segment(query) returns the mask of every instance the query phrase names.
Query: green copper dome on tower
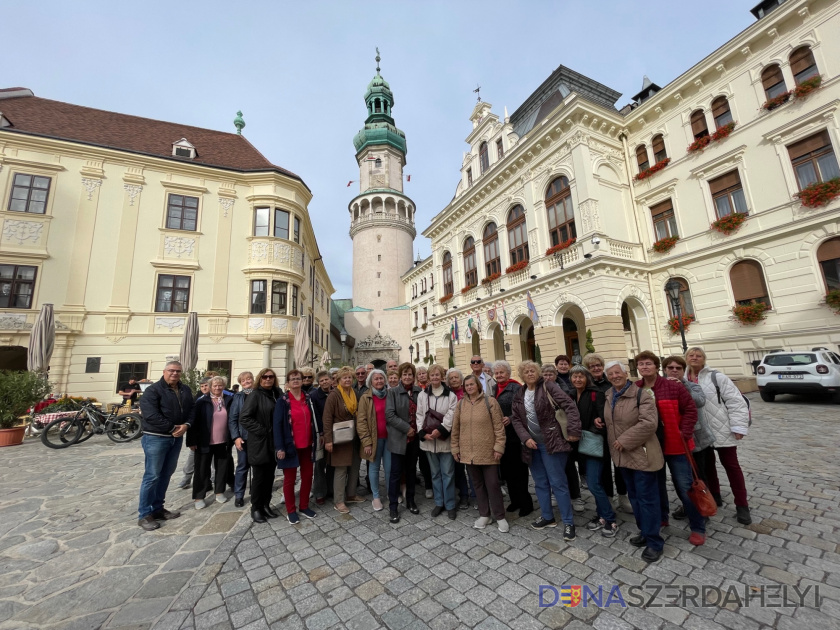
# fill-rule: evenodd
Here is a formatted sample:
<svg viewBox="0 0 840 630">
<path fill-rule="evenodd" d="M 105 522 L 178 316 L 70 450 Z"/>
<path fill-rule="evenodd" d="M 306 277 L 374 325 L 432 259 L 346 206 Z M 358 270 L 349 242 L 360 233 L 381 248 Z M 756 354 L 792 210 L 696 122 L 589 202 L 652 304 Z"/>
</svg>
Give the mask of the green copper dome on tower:
<svg viewBox="0 0 840 630">
<path fill-rule="evenodd" d="M 391 115 L 394 102 L 394 96 L 387 81 L 381 76 L 379 64 L 381 60 L 377 47 L 376 63 L 377 61 L 376 74 L 368 85 L 364 97 L 368 112 L 368 116 L 365 122 L 365 127 L 357 133 L 353 141 L 358 156 L 367 146 L 387 144 L 399 150 L 404 154 L 407 153 L 405 134 L 397 128 Z"/>
</svg>

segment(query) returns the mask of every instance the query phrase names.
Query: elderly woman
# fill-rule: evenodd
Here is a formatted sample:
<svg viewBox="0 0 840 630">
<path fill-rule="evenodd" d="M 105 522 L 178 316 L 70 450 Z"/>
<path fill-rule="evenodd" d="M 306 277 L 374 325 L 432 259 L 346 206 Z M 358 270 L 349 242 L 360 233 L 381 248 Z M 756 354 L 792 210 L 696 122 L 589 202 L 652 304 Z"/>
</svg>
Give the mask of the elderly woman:
<svg viewBox="0 0 840 630">
<path fill-rule="evenodd" d="M 606 425 L 607 439 L 611 457 L 618 467 L 627 485 L 629 497 L 640 534 L 628 540 L 633 546 L 646 547 L 641 557 L 647 562 L 655 562 L 661 557 L 664 544 L 660 531 L 661 520 L 658 480 L 658 471 L 664 467 L 664 457 L 656 433 L 658 422 L 658 413 L 653 397 L 628 379 L 628 369 L 618 361 L 606 363 L 606 374 L 613 387 L 608 393 L 603 422 L 595 422 L 596 426 Z"/>
<path fill-rule="evenodd" d="M 299 524 L 300 520 L 295 504 L 295 487 L 297 472 L 300 468 L 301 481 L 299 506 L 301 514 L 312 520 L 318 515 L 309 508 L 309 499 L 312 486 L 314 465 L 317 459 L 321 444 L 321 429 L 318 424 L 316 414 L 309 396 L 302 391 L 303 375 L 300 370 L 293 369 L 286 374 L 287 392 L 277 402 L 274 413 L 273 426 L 278 467 L 284 470 L 283 489 L 288 521 L 294 525 Z"/>
<path fill-rule="evenodd" d="M 396 370 L 388 370 L 386 377 L 387 381 L 387 385 L 389 389 L 394 388 L 398 386 L 400 382 L 400 376 Z"/>
<path fill-rule="evenodd" d="M 505 518 L 505 511 L 499 476 L 499 463 L 505 451 L 505 435 L 502 411 L 496 399 L 483 393 L 481 382 L 476 375 L 470 374 L 464 380 L 465 397 L 457 403 L 452 429 L 451 446 L 453 457 L 466 465 L 474 486 L 480 515 L 474 524 L 475 529 L 484 529 L 491 521 L 491 512 L 497 522 L 499 531 L 504 533 L 509 531 L 509 525 Z"/>
<path fill-rule="evenodd" d="M 263 523 L 269 518 L 276 518 L 280 515 L 272 510 L 270 505 L 275 472 L 277 465 L 274 441 L 273 418 L 276 402 L 282 394 L 278 386 L 275 371 L 270 368 L 264 368 L 258 374 L 256 379 L 257 385 L 252 393 L 245 399 L 240 416 L 240 424 L 247 432 L 248 438 L 245 443 L 248 461 L 252 472 L 251 487 L 251 515 L 254 522 Z"/>
<path fill-rule="evenodd" d="M 387 387 L 384 371 L 375 368 L 368 376 L 366 381 L 367 389 L 360 399 L 357 414 L 357 431 L 360 441 L 361 457 L 370 463 L 369 476 L 371 480 L 372 504 L 374 511 L 381 511 L 383 507 L 380 498 L 379 481 L 381 468 L 384 462 L 386 484 L 390 477 L 391 455 L 387 447 L 388 430 L 385 410 L 386 406 Z"/>
<path fill-rule="evenodd" d="M 433 475 L 428 459 L 419 452 L 418 463 L 424 482 L 425 492 L 425 498 L 430 499 L 434 498 L 433 483 L 432 479 Z M 429 368 L 419 365 L 416 369 L 416 384 L 421 390 L 425 390 L 429 384 Z M 422 447 L 422 436 L 420 444 Z"/>
<path fill-rule="evenodd" d="M 328 396 L 323 413 L 324 438 L 325 448 L 329 455 L 330 465 L 334 466 L 334 478 L 333 487 L 335 510 L 343 514 L 350 513 L 346 503 L 359 503 L 364 501 L 356 495 L 361 459 L 359 453 L 360 443 L 357 435 L 351 440 L 338 445 L 333 442 L 333 426 L 341 422 L 352 421 L 355 427 L 358 402 L 353 388 L 354 372 L 352 368 L 344 365 L 336 374 L 337 386 Z M 346 490 L 350 496 L 345 495 Z"/>
<path fill-rule="evenodd" d="M 686 359 L 689 367 L 688 380 L 700 384 L 707 398 L 703 413 L 714 438 L 714 445 L 704 449 L 700 457 L 704 464 L 705 472 L 709 487 L 718 505 L 722 505 L 719 482 L 716 467 L 715 452 L 719 456 L 728 478 L 735 502 L 737 521 L 745 526 L 752 522 L 743 472 L 738 461 L 737 446 L 740 440 L 749 433 L 750 411 L 740 391 L 730 378 L 717 370 L 709 368 L 706 363 L 706 354 L 699 346 L 687 350 Z"/>
<path fill-rule="evenodd" d="M 485 363 L 482 369 L 483 373 L 490 377 L 494 377 L 494 373 L 495 366 L 494 362 L 485 362 Z"/>
<path fill-rule="evenodd" d="M 424 455 L 429 464 L 431 475 L 431 483 L 435 505 L 431 513 L 433 519 L 446 510 L 450 519 L 455 520 L 457 515 L 454 476 L 454 460 L 451 452 L 450 437 L 457 397 L 443 382 L 445 371 L 441 365 L 433 364 L 428 370 L 429 384 L 418 396 L 416 416 L 416 424 L 420 441 L 421 459 Z"/>
<path fill-rule="evenodd" d="M 217 503 L 224 503 L 229 499 L 225 494 L 231 443 L 228 425 L 228 413 L 233 399 L 232 395 L 224 393 L 226 379 L 217 375 L 210 380 L 208 393 L 197 400 L 192 410 L 192 419 L 186 438 L 186 444 L 195 454 L 195 473 L 193 487 L 193 498 L 196 510 L 206 508 L 205 496 L 209 488 L 211 461 L 215 467 L 214 489 Z"/>
<path fill-rule="evenodd" d="M 583 512 L 586 507 L 581 495 L 581 477 L 585 483 L 585 469 L 581 466 L 575 466 L 579 461 L 577 450 L 577 443 L 572 443 L 565 467 L 566 478 L 574 512 Z M 558 369 L 554 364 L 546 363 L 541 366 L 542 376 L 544 381 L 556 383 L 568 397 L 574 398 L 574 388 L 570 386 L 570 381 L 560 379 Z M 561 362 L 565 355 L 560 355 Z M 557 505 L 553 500 L 552 504 Z"/>
<path fill-rule="evenodd" d="M 416 371 L 416 385 L 422 389 L 425 389 L 429 384 L 429 369 L 425 366 L 417 366 Z"/>
<path fill-rule="evenodd" d="M 454 462 L 455 472 L 455 484 L 458 490 L 459 496 L 459 509 L 464 510 L 469 508 L 470 504 L 470 498 L 475 496 L 474 491 L 471 492 L 470 484 L 467 477 L 465 465 L 457 461 Z M 463 375 L 461 371 L 455 368 L 451 368 L 447 371 L 446 378 L 446 383 L 459 401 L 464 397 L 465 393 L 463 387 Z"/>
<path fill-rule="evenodd" d="M 499 360 L 494 363 L 493 376 L 496 382 L 493 393 L 502 410 L 506 438 L 505 451 L 501 461 L 501 474 L 507 485 L 510 502 L 506 512 L 519 511 L 519 516 L 524 517 L 530 514 L 534 508 L 532 498 L 528 488 L 529 476 L 527 465 L 522 461 L 522 444 L 511 421 L 514 397 L 521 391 L 521 384 L 511 378 L 511 366 L 507 361 Z"/>
<path fill-rule="evenodd" d="M 244 507 L 244 495 L 247 478 L 248 467 L 247 454 L 244 443 L 247 439 L 247 432 L 240 424 L 239 419 L 245 399 L 251 393 L 254 383 L 254 377 L 252 372 L 246 371 L 239 374 L 237 380 L 242 389 L 234 394 L 228 417 L 228 425 L 230 433 L 237 455 L 234 486 L 235 507 Z"/>
<path fill-rule="evenodd" d="M 551 504 L 552 490 L 557 500 L 564 525 L 564 540 L 572 542 L 576 537 L 571 500 L 566 473 L 566 465 L 572 448 L 571 443 L 579 440 L 581 431 L 580 418 L 575 404 L 556 383 L 544 380 L 540 374 L 539 366 L 531 361 L 525 361 L 518 366 L 518 374 L 526 385 L 514 398 L 512 419 L 518 436 L 527 448 L 523 449 L 523 458 L 529 465 L 534 482 L 542 516 L 530 526 L 535 529 L 554 528 L 556 524 Z M 555 411 L 558 407 L 566 413 L 567 429 L 565 435 L 555 417 Z"/>
<path fill-rule="evenodd" d="M 406 473 L 406 505 L 412 514 L 420 514 L 415 502 L 415 473 L 419 451 L 419 447 L 417 439 L 416 416 L 418 397 L 421 391 L 415 383 L 415 366 L 407 362 L 399 365 L 400 384 L 388 390 L 386 401 L 386 417 L 388 433 L 387 447 L 391 452 L 391 468 L 388 486 L 390 523 L 398 523 L 400 519 L 398 507 L 401 476 Z"/>
</svg>

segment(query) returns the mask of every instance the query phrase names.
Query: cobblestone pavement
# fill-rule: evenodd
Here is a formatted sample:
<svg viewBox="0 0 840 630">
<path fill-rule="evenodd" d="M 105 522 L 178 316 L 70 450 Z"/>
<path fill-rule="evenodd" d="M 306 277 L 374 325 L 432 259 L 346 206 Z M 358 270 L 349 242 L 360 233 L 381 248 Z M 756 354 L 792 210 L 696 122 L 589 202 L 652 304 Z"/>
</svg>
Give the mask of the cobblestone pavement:
<svg viewBox="0 0 840 630">
<path fill-rule="evenodd" d="M 711 521 L 705 546 L 691 547 L 686 522 L 674 521 L 667 530 L 664 558 L 649 566 L 626 540 L 637 532 L 630 514 L 619 513 L 624 523 L 615 540 L 591 534 L 584 526 L 594 513 L 594 500 L 585 492 L 587 512 L 576 515 L 577 540 L 564 544 L 560 528 L 538 532 L 526 527 L 531 518 L 511 520 L 511 533 L 471 529 L 477 511 L 461 511 L 455 523 L 443 516 L 430 520 L 431 501 L 418 499 L 421 515 L 404 514 L 398 526 L 389 525 L 386 510 L 374 514 L 369 503 L 353 505 L 351 515 L 340 515 L 327 504 L 316 519 L 293 526 L 281 518 L 259 526 L 229 504 L 186 513 L 154 533 L 144 533 L 134 524 L 136 493 L 142 471 L 142 454 L 136 445 L 113 446 L 104 438 L 58 453 L 33 444 L 0 452 L 0 628 L 236 628 L 260 629 L 391 628 L 577 628 L 658 630 L 668 628 L 752 630 L 775 628 L 786 630 L 840 628 L 840 467 L 836 461 L 840 432 L 840 407 L 780 396 L 773 405 L 753 397 L 753 431 L 739 449 L 755 523 L 745 528 L 736 522 L 728 486 L 724 490 L 725 505 Z M 755 598 L 746 607 L 733 600 L 709 606 L 677 606 L 672 591 L 662 591 L 645 606 L 539 607 L 539 585 L 619 586 L 627 601 L 630 586 L 641 586 L 648 600 L 658 585 L 736 587 L 742 597 L 745 587 L 757 598 L 761 586 L 788 586 L 788 607 L 762 607 Z M 810 587 L 804 606 L 795 606 L 794 585 L 801 592 Z M 187 491 L 174 492 L 175 506 L 191 503 Z M 783 599 L 773 591 L 767 602 L 781 606 Z M 812 596 L 817 585 L 822 602 L 818 609 Z"/>
</svg>

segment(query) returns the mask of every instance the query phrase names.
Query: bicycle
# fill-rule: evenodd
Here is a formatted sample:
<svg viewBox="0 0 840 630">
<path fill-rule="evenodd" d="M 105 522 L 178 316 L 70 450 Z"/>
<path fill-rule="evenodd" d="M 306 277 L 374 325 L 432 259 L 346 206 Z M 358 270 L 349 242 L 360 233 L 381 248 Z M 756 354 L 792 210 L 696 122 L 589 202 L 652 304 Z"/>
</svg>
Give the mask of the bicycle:
<svg viewBox="0 0 840 630">
<path fill-rule="evenodd" d="M 41 434 L 42 443 L 47 447 L 55 449 L 65 448 L 84 441 L 96 434 L 104 434 L 115 443 L 124 443 L 135 439 L 142 434 L 141 417 L 138 412 L 132 412 L 125 414 L 118 414 L 120 407 L 116 407 L 111 411 L 107 413 L 97 408 L 89 401 L 85 401 L 76 415 L 72 418 L 60 418 L 47 425 Z"/>
</svg>

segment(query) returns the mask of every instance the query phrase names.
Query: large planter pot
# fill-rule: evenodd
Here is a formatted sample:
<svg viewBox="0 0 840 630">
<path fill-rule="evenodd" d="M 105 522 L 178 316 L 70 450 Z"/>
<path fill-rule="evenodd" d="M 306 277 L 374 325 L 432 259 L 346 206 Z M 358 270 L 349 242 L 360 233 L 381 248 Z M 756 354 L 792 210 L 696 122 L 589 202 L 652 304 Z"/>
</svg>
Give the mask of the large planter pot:
<svg viewBox="0 0 840 630">
<path fill-rule="evenodd" d="M 23 442 L 24 435 L 26 427 L 24 426 L 21 426 L 8 429 L 0 429 L 0 447 L 19 445 Z"/>
</svg>

